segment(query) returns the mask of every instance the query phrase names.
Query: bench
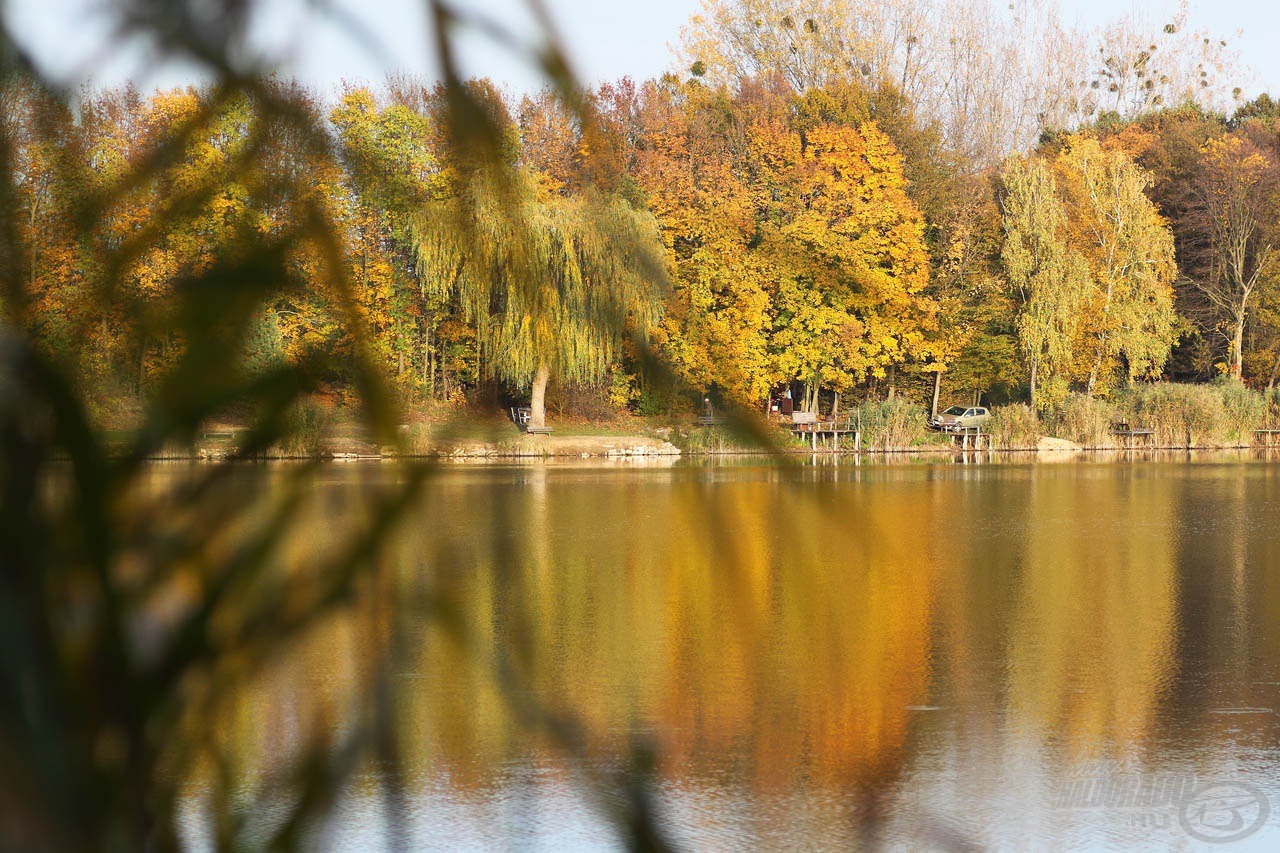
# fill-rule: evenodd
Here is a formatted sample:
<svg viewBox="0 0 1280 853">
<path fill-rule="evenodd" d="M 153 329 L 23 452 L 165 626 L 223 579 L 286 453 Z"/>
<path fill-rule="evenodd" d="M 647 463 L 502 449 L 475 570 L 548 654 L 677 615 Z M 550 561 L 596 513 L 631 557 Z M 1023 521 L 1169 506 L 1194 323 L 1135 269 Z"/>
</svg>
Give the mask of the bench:
<svg viewBox="0 0 1280 853">
<path fill-rule="evenodd" d="M 535 427 L 530 426 L 531 408 L 527 407 L 512 407 L 510 410 L 512 420 L 519 428 L 527 434 L 534 435 L 548 435 L 553 433 L 553 428 L 549 426 Z"/>
<path fill-rule="evenodd" d="M 1133 428 L 1128 421 L 1112 421 L 1110 430 L 1112 435 L 1123 440 L 1123 447 L 1130 449 L 1134 448 L 1140 441 L 1148 447 L 1153 442 L 1154 430 L 1141 428 Z"/>
</svg>

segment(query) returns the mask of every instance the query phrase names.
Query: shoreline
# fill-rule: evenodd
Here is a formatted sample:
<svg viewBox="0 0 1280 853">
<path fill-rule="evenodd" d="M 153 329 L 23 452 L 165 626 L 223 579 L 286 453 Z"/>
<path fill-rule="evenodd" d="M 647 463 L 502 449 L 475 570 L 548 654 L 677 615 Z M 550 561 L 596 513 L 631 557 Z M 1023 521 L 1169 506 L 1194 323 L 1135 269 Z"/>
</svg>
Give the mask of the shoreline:
<svg viewBox="0 0 1280 853">
<path fill-rule="evenodd" d="M 525 437 L 519 443 L 470 441 L 416 452 L 403 452 L 391 447 L 377 448 L 364 443 L 335 442 L 314 453 L 270 452 L 240 459 L 234 446 L 198 446 L 192 449 L 171 449 L 145 457 L 148 461 L 197 462 L 253 461 L 257 462 L 316 461 L 329 463 L 416 460 L 432 460 L 464 463 L 598 460 L 677 461 L 681 459 L 725 459 L 777 456 L 793 459 L 808 458 L 823 460 L 932 458 L 940 460 L 1019 456 L 1053 463 L 1087 459 L 1102 454 L 1138 460 L 1153 454 L 1254 452 L 1267 455 L 1280 448 L 1251 445 L 1144 446 L 1140 447 L 1064 445 L 1068 443 L 1035 446 L 965 449 L 951 445 L 930 445 L 812 451 L 795 447 L 680 448 L 665 440 L 638 436 L 547 436 Z"/>
</svg>

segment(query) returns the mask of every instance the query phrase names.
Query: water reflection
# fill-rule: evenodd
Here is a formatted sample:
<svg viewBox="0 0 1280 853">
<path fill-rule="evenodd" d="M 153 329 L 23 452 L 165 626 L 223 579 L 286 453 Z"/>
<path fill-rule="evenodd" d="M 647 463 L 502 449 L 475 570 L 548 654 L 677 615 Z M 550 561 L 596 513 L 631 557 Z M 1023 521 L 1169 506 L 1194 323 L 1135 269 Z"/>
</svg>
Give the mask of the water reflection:
<svg viewBox="0 0 1280 853">
<path fill-rule="evenodd" d="M 885 845 L 1050 847 L 1188 843 L 1172 807 L 1063 807 L 1059 794 L 1070 780 L 1175 773 L 1258 784 L 1280 808 L 1277 715 L 1280 679 L 1280 472 L 1239 455 L 1195 464 L 1181 461 L 969 464 L 775 466 L 753 462 L 661 468 L 555 466 L 447 468 L 437 476 L 406 528 L 383 558 L 363 604 L 311 634 L 223 717 L 220 736 L 245 779 L 266 772 L 317 728 L 344 725 L 367 704 L 372 659 L 401 650 L 391 695 L 406 780 L 405 802 L 390 805 L 359 781 L 339 806 L 328 842 L 334 849 L 380 841 L 390 808 L 411 844 L 453 848 L 614 844 L 618 840 L 555 737 L 529 728 L 530 707 L 576 723 L 589 769 L 624 767 L 637 740 L 653 742 L 659 812 L 677 842 L 700 848 L 814 848 Z M 305 585 L 307 563 L 361 506 L 362 484 L 397 475 L 389 466 L 331 468 L 309 507 L 316 536 L 289 545 L 283 567 Z M 236 487 L 269 495 L 272 469 L 247 469 Z M 1277 839 L 1265 829 L 1247 842 L 1269 848 Z"/>
</svg>

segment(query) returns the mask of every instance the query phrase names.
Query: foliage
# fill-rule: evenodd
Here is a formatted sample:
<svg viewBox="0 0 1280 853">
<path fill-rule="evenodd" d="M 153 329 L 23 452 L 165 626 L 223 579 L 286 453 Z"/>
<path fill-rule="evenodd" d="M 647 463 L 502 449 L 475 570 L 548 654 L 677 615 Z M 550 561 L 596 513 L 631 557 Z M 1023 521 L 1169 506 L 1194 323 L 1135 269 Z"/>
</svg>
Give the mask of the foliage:
<svg viewBox="0 0 1280 853">
<path fill-rule="evenodd" d="M 857 408 L 854 419 L 861 424 L 863 446 L 870 450 L 877 449 L 892 450 L 913 447 L 925 443 L 929 437 L 927 429 L 927 413 L 923 408 L 900 397 L 889 400 L 865 403 Z"/>
<path fill-rule="evenodd" d="M 614 364 L 610 369 L 608 378 L 607 399 L 611 406 L 618 411 L 627 411 L 641 398 L 641 392 L 637 384 L 635 376 L 626 372 L 620 365 Z"/>
<path fill-rule="evenodd" d="M 438 294 L 458 296 L 466 317 L 478 329 L 480 350 L 490 371 L 522 388 L 534 387 L 532 425 L 543 426 L 542 396 L 550 379 L 598 381 L 605 377 L 631 335 L 641 340 L 654 320 L 659 293 L 645 261 L 651 233 L 651 221 L 620 197 L 602 197 L 593 193 L 571 198 L 548 195 L 528 172 L 514 171 L 506 175 L 469 175 L 452 200 L 428 208 L 414 225 L 414 242 L 419 274 Z"/>
<path fill-rule="evenodd" d="M 1170 447 L 1184 447 L 1210 445 L 1221 443 L 1224 418 L 1223 401 L 1216 389 L 1210 386 L 1177 385 L 1165 383 L 1136 386 L 1126 400 L 1127 407 L 1133 414 L 1133 424 L 1154 430 L 1156 445 Z"/>
<path fill-rule="evenodd" d="M 1033 402 L 1041 411 L 1055 407 L 1074 383 L 1090 396 L 1137 379 L 1158 377 L 1162 373 L 1177 335 L 1172 283 L 1177 273 L 1173 238 L 1169 228 L 1145 193 L 1151 179 L 1127 154 L 1118 150 L 1107 150 L 1088 136 L 1068 138 L 1057 151 L 1028 161 L 1014 159 L 1005 166 L 1003 266 L 1022 306 L 1018 321 L 1019 338 L 1028 361 Z"/>
<path fill-rule="evenodd" d="M 1054 435 L 1067 439 L 1087 448 L 1109 447 L 1113 444 L 1112 425 L 1119 420 L 1112 404 L 1084 394 L 1072 394 L 1065 399 L 1053 418 Z"/>
<path fill-rule="evenodd" d="M 925 295 L 929 266 L 922 216 L 906 192 L 902 156 L 873 121 L 850 126 L 811 109 L 802 129 L 790 126 L 785 116 L 803 102 L 760 81 L 736 94 L 691 86 L 650 89 L 664 126 L 651 128 L 654 144 L 640 160 L 640 177 L 660 225 L 676 284 L 662 327 L 662 347 L 693 387 L 717 387 L 742 405 L 759 405 L 774 386 L 787 381 L 803 381 L 810 390 L 803 404 L 811 409 L 821 386 L 840 391 L 927 352 L 926 337 L 937 309 Z"/>
<path fill-rule="evenodd" d="M 1018 321 L 1019 341 L 1029 367 L 1032 404 L 1043 411 L 1057 402 L 1044 391 L 1055 388 L 1054 381 L 1069 377 L 1074 360 L 1073 348 L 1080 331 L 1081 316 L 1088 297 L 1088 273 L 1085 260 L 1065 239 L 1066 215 L 1053 174 L 1042 161 L 1011 160 L 1003 173 L 1005 187 L 1004 218 L 1005 242 L 1001 255 L 1010 285 L 1022 307 Z"/>
<path fill-rule="evenodd" d="M 1030 406 L 1021 404 L 1012 404 L 991 409 L 992 418 L 989 428 L 992 446 L 997 449 L 1014 450 L 1035 449 L 1041 435 L 1042 425 L 1034 410 Z"/>
<path fill-rule="evenodd" d="M 1084 360 L 1078 371 L 1087 369 L 1086 394 L 1108 389 L 1116 379 L 1131 380 L 1157 377 L 1162 373 L 1176 335 L 1171 283 L 1176 275 L 1173 236 L 1145 192 L 1151 180 L 1123 151 L 1104 151 L 1095 140 L 1083 138 L 1072 141 L 1057 159 L 1057 169 L 1068 204 L 1070 234 L 1089 266 L 1091 291 L 1081 323 L 1085 340 L 1076 345 Z"/>
<path fill-rule="evenodd" d="M 1277 271 L 1276 215 L 1280 210 L 1280 162 L 1271 138 L 1259 144 L 1243 132 L 1207 141 L 1203 146 L 1197 171 L 1187 187 L 1188 207 L 1183 222 L 1190 235 L 1186 267 L 1194 282 L 1207 301 L 1215 321 L 1215 328 L 1228 342 L 1227 372 L 1236 379 L 1242 376 L 1245 328 L 1258 292 L 1273 280 Z"/>
<path fill-rule="evenodd" d="M 404 205 L 416 205 L 431 162 L 417 146 L 397 158 L 400 131 L 422 132 L 421 116 L 374 111 L 357 96 L 335 118 L 338 141 L 313 97 L 262 72 L 261 58 L 244 37 L 255 3 L 227 5 L 212 27 L 206 14 L 184 3 L 108 10 L 123 37 L 142 39 L 206 72 L 210 85 L 141 97 L 131 89 L 69 98 L 32 69 L 4 19 L 0 34 L 0 560 L 0 734 L 5 758 L 0 847 L 35 850 L 176 850 L 180 811 L 197 788 L 212 847 L 292 850 L 315 838 L 357 767 L 377 761 L 379 794 L 396 799 L 398 754 L 387 732 L 398 649 L 390 642 L 366 668 L 344 725 L 334 727 L 318 706 L 268 774 L 246 774 L 221 732 L 243 685 L 263 675 L 276 656 L 340 611 L 361 612 L 385 582 L 370 566 L 431 469 L 412 465 L 368 489 L 356 514 L 306 564 L 305 583 L 281 568 L 282 554 L 299 545 L 304 508 L 320 493 L 311 463 L 283 468 L 266 495 L 236 488 L 236 464 L 290 442 L 312 445 L 318 429 L 311 400 L 336 381 L 360 400 L 363 430 L 377 443 L 397 446 L 399 414 L 388 375 L 408 352 L 415 309 L 459 314 L 422 299 L 398 242 Z M 483 121 L 482 95 L 460 83 L 451 49 L 462 25 L 449 6 L 429 3 L 443 59 L 439 134 L 498 170 L 507 137 Z M 251 418 L 228 461 L 191 468 L 168 489 L 147 489 L 145 461 L 170 446 L 190 446 L 205 424 L 233 409 Z M 635 845 L 667 846 L 652 818 L 643 771 L 606 777 L 582 762 L 581 769 Z M 141 400 L 139 425 L 119 443 L 109 442 L 90 397 L 122 377 Z M 502 670 L 523 718 L 576 758 L 580 741 L 575 724 L 542 708 Z M 580 119 L 585 113 L 553 43 L 538 58 L 554 89 Z M 455 622 L 424 604 L 413 609 L 414 625 L 433 620 L 464 643 Z M 400 636 L 399 615 L 378 604 L 377 635 Z M 558 210 L 545 216 L 544 234 L 586 212 Z M 660 267 L 637 248 L 628 264 L 651 274 Z M 565 242 L 530 240 L 511 245 L 532 252 Z M 604 217 L 631 215 L 605 204 Z"/>
</svg>

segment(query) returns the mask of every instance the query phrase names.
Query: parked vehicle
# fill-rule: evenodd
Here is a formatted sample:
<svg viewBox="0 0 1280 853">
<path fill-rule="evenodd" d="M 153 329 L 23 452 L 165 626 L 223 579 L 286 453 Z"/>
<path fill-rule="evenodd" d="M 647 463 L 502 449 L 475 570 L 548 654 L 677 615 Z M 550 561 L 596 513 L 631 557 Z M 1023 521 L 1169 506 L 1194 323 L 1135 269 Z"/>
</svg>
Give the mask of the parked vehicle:
<svg viewBox="0 0 1280 853">
<path fill-rule="evenodd" d="M 944 432 L 955 432 L 986 427 L 991 418 L 989 410 L 984 407 L 975 407 L 953 406 L 931 419 L 930 426 Z"/>
</svg>

